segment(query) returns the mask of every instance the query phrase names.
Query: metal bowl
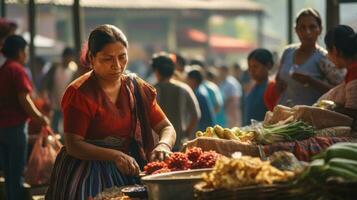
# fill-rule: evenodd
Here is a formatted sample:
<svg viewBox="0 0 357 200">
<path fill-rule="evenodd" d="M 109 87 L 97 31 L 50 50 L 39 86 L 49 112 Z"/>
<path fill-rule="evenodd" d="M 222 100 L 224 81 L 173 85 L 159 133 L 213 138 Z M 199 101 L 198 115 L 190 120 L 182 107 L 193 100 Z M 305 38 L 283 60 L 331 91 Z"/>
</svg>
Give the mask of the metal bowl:
<svg viewBox="0 0 357 200">
<path fill-rule="evenodd" d="M 198 169 L 181 171 L 171 172 L 153 175 L 146 176 L 141 178 L 142 183 L 146 185 L 148 189 L 148 195 L 150 200 L 165 200 L 170 199 L 181 200 L 188 200 L 194 198 L 194 190 L 193 186 L 202 180 L 202 175 L 203 173 L 212 171 L 212 168 L 205 169 Z"/>
<path fill-rule="evenodd" d="M 128 186 L 121 189 L 121 192 L 127 196 L 129 196 L 131 198 L 135 198 L 146 199 L 148 198 L 147 189 L 145 186 L 139 185 L 134 185 L 132 186 Z"/>
</svg>

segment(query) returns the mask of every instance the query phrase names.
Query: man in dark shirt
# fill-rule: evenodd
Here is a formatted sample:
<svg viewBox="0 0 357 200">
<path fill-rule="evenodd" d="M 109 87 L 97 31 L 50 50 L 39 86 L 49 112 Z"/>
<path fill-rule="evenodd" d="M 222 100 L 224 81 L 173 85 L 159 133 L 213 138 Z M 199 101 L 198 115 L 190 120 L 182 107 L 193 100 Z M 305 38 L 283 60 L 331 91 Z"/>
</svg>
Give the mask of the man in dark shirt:
<svg viewBox="0 0 357 200">
<path fill-rule="evenodd" d="M 158 82 L 155 86 L 157 93 L 157 100 L 160 106 L 163 110 L 170 121 L 173 125 L 176 131 L 177 136 L 175 145 L 173 150 L 178 150 L 182 147 L 183 142 L 189 138 L 193 138 L 194 134 L 195 128 L 200 117 L 200 111 L 198 102 L 191 88 L 186 84 L 180 81 L 175 80 L 171 77 L 173 77 L 175 68 L 175 64 L 173 60 L 168 53 L 160 53 L 153 56 L 152 63 L 152 67 Z"/>
</svg>

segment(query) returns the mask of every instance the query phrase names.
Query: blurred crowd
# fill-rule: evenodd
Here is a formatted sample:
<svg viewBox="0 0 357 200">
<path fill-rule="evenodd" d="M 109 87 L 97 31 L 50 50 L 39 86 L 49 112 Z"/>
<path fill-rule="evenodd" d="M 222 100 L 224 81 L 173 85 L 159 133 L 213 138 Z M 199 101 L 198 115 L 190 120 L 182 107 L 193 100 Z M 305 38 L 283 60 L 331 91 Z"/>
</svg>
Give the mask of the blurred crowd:
<svg viewBox="0 0 357 200">
<path fill-rule="evenodd" d="M 345 71 L 335 68 L 332 62 L 327 59 L 325 50 L 317 44 L 317 39 L 321 32 L 322 28 L 320 15 L 314 9 L 306 9 L 300 13 L 296 19 L 296 31 L 301 43 L 288 46 L 283 53 L 280 62 L 276 62 L 274 56 L 269 50 L 261 48 L 253 50 L 247 57 L 248 70 L 243 70 L 239 63 L 209 64 L 203 59 L 195 59 L 185 58 L 182 54 L 174 52 L 158 52 L 153 54 L 150 62 L 142 63 L 140 68 L 130 64 L 126 71 L 138 74 L 156 88 L 158 102 L 176 129 L 178 137 L 175 149 L 179 149 L 186 140 L 194 138 L 194 133 L 198 130 L 204 131 L 206 127 L 218 124 L 225 127 L 245 126 L 251 124 L 251 120 L 262 121 L 267 110 L 272 110 L 277 103 L 290 106 L 301 104 L 310 106 L 324 93 L 343 80 Z M 89 64 L 76 59 L 80 56 L 73 48 L 67 47 L 63 50 L 60 62 L 49 62 L 40 57 L 35 57 L 32 68 L 25 67 L 33 85 L 34 90 L 31 94 L 34 102 L 38 109 L 50 119 L 50 124 L 53 130 L 58 133 L 63 133 L 62 120 L 62 114 L 60 108 L 61 98 L 68 84 L 77 77 L 90 69 Z M 1 41 L 4 42 L 7 36 L 15 34 L 16 24 L 3 18 L 1 24 L 2 28 Z M 28 128 L 30 136 L 40 132 L 41 126 L 31 121 Z M 310 82 L 309 77 L 318 77 L 317 81 Z M 297 69 L 298 64 L 306 67 Z M 274 68 L 278 68 L 272 73 L 268 72 Z M 6 60 L 2 55 L 2 63 Z"/>
<path fill-rule="evenodd" d="M 259 48 L 251 51 L 246 60 L 249 69 L 245 70 L 237 63 L 215 64 L 209 64 L 204 60 L 185 58 L 182 54 L 175 52 L 157 52 L 152 55 L 152 59 L 146 67 L 145 77 L 141 77 L 155 87 L 157 94 L 156 100 L 176 130 L 177 136 L 174 151 L 179 151 L 184 142 L 194 138 L 194 133 L 199 130 L 203 131 L 208 127 L 218 124 L 228 128 L 251 125 L 252 120 L 263 121 L 266 111 L 273 109 L 275 105 L 280 104 L 289 106 L 300 105 L 312 105 L 325 93 L 335 86 L 343 82 L 346 74 L 346 69 L 337 67 L 327 58 L 327 51 L 317 44 L 317 39 L 320 35 L 322 30 L 322 24 L 320 15 L 316 10 L 309 8 L 301 11 L 298 15 L 295 22 L 295 30 L 300 40 L 299 44 L 289 45 L 284 51 L 278 63 L 274 58 L 273 54 L 267 49 Z M 79 54 L 73 49 L 68 47 L 63 50 L 60 62 L 48 62 L 40 57 L 34 57 L 34 66 L 23 68 L 29 78 L 21 81 L 31 89 L 15 87 L 12 88 L 26 90 L 30 95 L 35 108 L 31 112 L 35 113 L 27 129 L 30 135 L 35 135 L 41 131 L 41 125 L 48 123 L 56 133 L 63 133 L 62 122 L 61 99 L 64 92 L 69 83 L 84 72 L 90 70 L 90 66 L 86 66 L 78 60 Z M 21 60 L 21 65 L 25 67 L 27 52 L 25 51 L 27 44 L 21 36 L 15 35 L 17 24 L 1 18 L 0 23 L 0 74 L 3 66 L 11 60 Z M 141 74 L 142 70 L 129 66 L 126 72 Z M 1 119 L 11 117 L 10 115 L 2 112 Z M 5 104 L 0 98 L 0 109 L 4 108 Z M 275 73 L 270 72 L 275 65 L 277 69 Z"/>
</svg>

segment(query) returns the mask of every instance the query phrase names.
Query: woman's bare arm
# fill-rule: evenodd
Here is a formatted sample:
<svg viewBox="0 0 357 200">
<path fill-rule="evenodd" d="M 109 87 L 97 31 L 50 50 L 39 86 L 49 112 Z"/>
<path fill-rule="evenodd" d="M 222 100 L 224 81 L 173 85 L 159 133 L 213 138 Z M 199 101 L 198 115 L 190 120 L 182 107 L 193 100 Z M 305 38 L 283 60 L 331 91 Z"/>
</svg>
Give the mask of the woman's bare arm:
<svg viewBox="0 0 357 200">
<path fill-rule="evenodd" d="M 48 118 L 43 115 L 42 114 L 37 108 L 34 103 L 29 93 L 27 92 L 20 92 L 18 95 L 19 102 L 20 104 L 28 115 L 36 122 L 43 126 L 50 124 Z"/>
<path fill-rule="evenodd" d="M 154 131 L 159 134 L 159 141 L 158 143 L 151 154 L 150 160 L 152 161 L 159 160 L 164 160 L 167 155 L 167 152 L 170 152 L 175 143 L 176 139 L 176 133 L 173 127 L 169 121 L 168 119 L 165 119 L 160 122 L 154 127 Z"/>
<path fill-rule="evenodd" d="M 172 148 L 175 143 L 176 139 L 176 133 L 173 126 L 172 125 L 166 117 L 165 119 L 160 122 L 154 127 L 154 131 L 159 134 L 159 143 L 165 143 L 167 144 Z"/>
</svg>

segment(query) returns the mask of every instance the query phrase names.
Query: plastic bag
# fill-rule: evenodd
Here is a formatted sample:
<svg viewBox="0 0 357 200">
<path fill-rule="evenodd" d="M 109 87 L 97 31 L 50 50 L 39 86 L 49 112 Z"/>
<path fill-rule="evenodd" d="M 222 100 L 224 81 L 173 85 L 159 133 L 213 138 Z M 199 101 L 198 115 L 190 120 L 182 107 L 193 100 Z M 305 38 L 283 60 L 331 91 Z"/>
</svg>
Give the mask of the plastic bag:
<svg viewBox="0 0 357 200">
<path fill-rule="evenodd" d="M 48 184 L 51 174 L 52 170 L 57 154 L 62 146 L 59 140 L 56 136 L 50 129 L 51 128 L 46 127 L 41 130 L 40 134 L 35 143 L 28 162 L 27 170 L 25 174 L 25 181 L 32 185 L 39 185 Z"/>
</svg>

